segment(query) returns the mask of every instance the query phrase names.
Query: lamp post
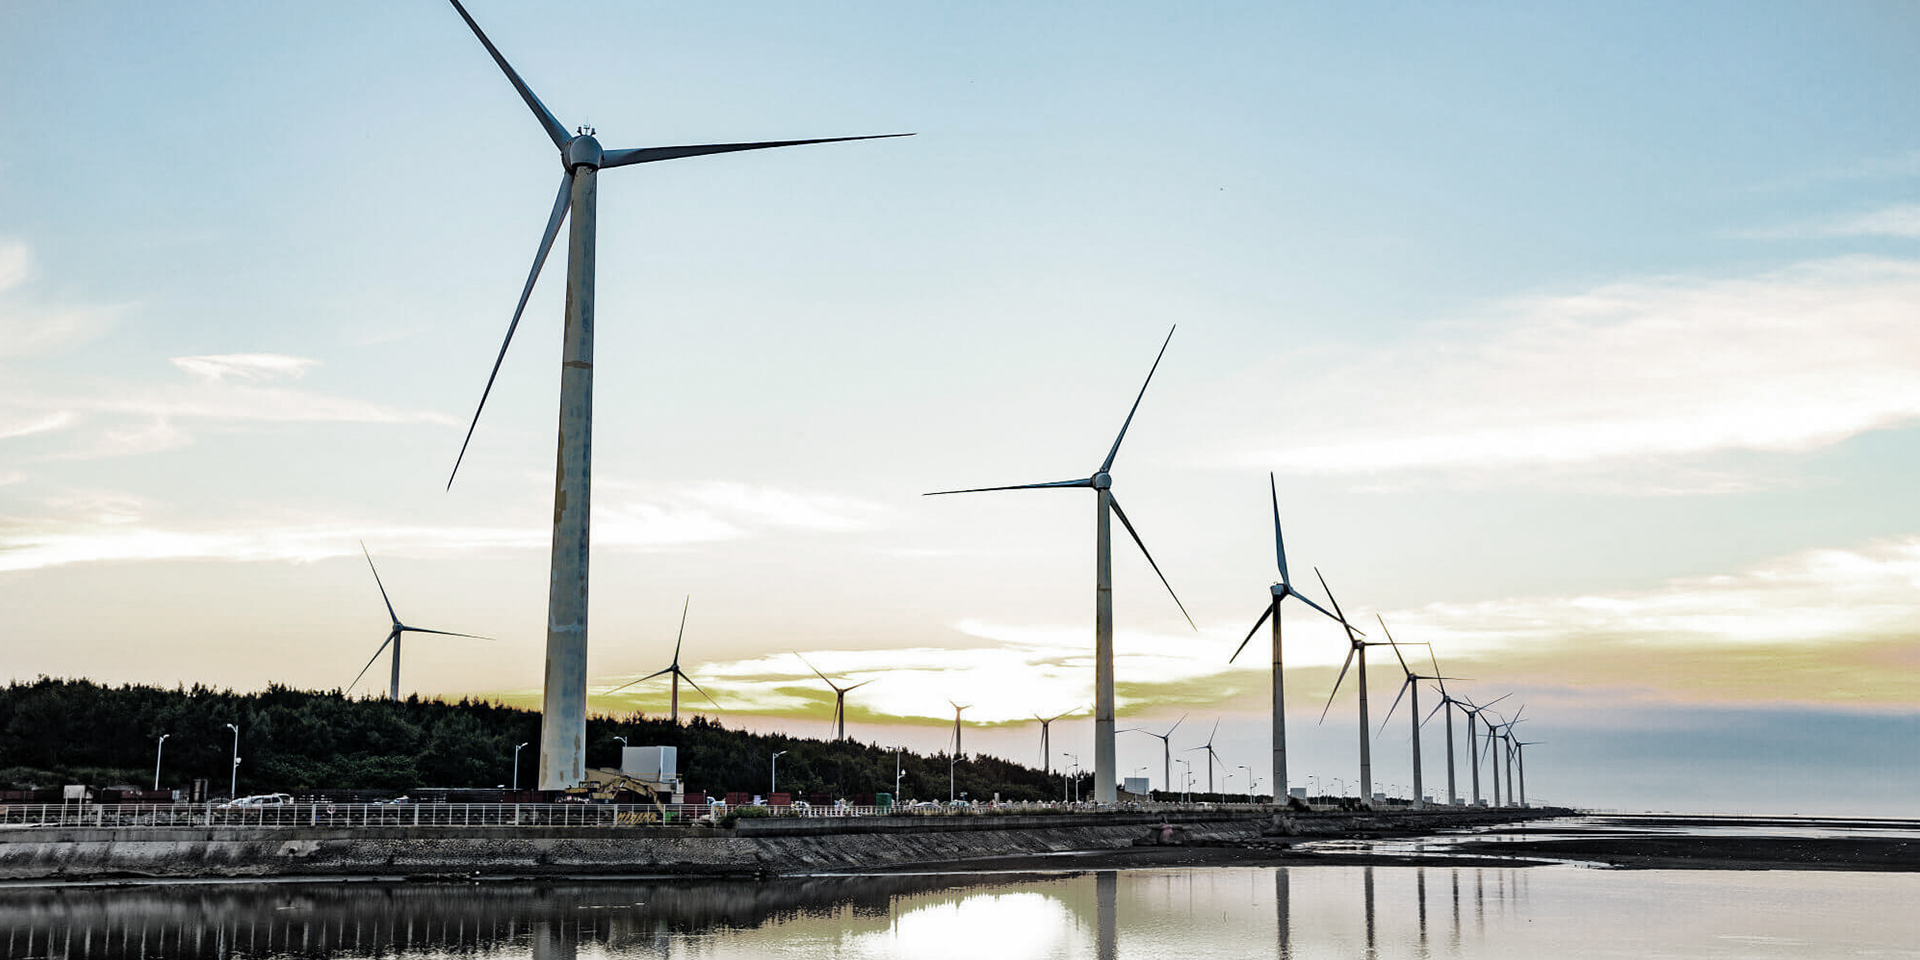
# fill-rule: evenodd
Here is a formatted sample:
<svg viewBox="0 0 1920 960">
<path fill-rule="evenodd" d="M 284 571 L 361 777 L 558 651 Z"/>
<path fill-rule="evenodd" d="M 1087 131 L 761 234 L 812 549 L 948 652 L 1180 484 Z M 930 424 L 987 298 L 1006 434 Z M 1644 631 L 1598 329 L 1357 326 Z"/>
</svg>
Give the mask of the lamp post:
<svg viewBox="0 0 1920 960">
<path fill-rule="evenodd" d="M 156 749 L 156 759 L 153 790 L 157 791 L 160 787 L 160 778 L 161 762 L 165 741 L 171 734 L 161 734 L 158 739 Z"/>
<path fill-rule="evenodd" d="M 516 745 L 514 749 L 513 760 L 513 778 L 511 782 L 513 791 L 518 791 L 518 778 L 519 756 L 521 750 L 530 744 L 527 742 L 523 742 Z"/>
<path fill-rule="evenodd" d="M 900 799 L 900 784 L 904 775 L 900 750 L 896 748 L 896 771 L 894 797 L 894 801 L 898 803 Z"/>
<path fill-rule="evenodd" d="M 1078 802 L 1077 756 L 1072 754 L 1063 754 L 1063 755 L 1072 762 L 1069 775 L 1072 781 L 1072 802 Z M 1063 788 L 1063 801 L 1066 800 L 1066 792 Z"/>
<path fill-rule="evenodd" d="M 224 725 L 233 732 L 232 765 L 230 780 L 229 799 L 234 799 L 237 792 L 237 771 L 240 760 L 237 753 L 239 730 L 236 725 L 229 723 Z"/>
<path fill-rule="evenodd" d="M 1313 796 L 1319 796 L 1323 795 L 1321 786 L 1319 784 L 1319 779 L 1317 775 L 1308 775 L 1309 784 Z"/>
<path fill-rule="evenodd" d="M 1252 790 L 1250 772 L 1250 767 L 1246 765 L 1237 765 L 1237 769 L 1249 772 L 1249 782 L 1247 794 L 1249 803 L 1252 803 Z"/>
<path fill-rule="evenodd" d="M 1190 790 L 1192 778 L 1190 761 L 1182 759 L 1175 761 L 1182 764 L 1185 769 L 1185 775 L 1183 796 L 1183 800 L 1190 802 Z"/>
<path fill-rule="evenodd" d="M 1336 785 L 1336 797 L 1344 797 L 1344 793 L 1345 789 L 1344 785 L 1345 781 L 1341 778 L 1335 777 L 1332 782 Z"/>
<path fill-rule="evenodd" d="M 1256 776 L 1250 778 L 1248 801 L 1250 804 L 1256 802 L 1257 785 L 1260 778 Z"/>
<path fill-rule="evenodd" d="M 779 757 L 790 751 L 779 751 L 773 753 L 771 757 L 769 804 L 772 800 L 772 794 L 777 793 L 777 762 Z"/>
</svg>

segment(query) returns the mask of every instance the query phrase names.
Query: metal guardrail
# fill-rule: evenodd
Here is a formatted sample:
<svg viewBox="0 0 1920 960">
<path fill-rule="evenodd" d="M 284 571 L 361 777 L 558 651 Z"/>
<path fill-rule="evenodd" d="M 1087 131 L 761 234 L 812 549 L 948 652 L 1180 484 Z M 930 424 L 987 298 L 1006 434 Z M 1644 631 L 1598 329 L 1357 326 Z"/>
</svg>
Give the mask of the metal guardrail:
<svg viewBox="0 0 1920 960">
<path fill-rule="evenodd" d="M 0 830 L 58 827 L 115 828 L 187 827 L 200 828 L 641 826 L 660 823 L 662 808 L 649 804 L 603 804 L 599 803 L 517 804 L 418 803 L 394 804 L 303 803 L 267 805 L 47 803 L 0 805 Z M 940 817 L 996 815 L 1038 815 L 1062 813 L 1256 811 L 1271 809 L 1268 805 L 1237 803 L 1131 803 L 1115 805 L 1053 802 L 958 806 L 897 805 L 892 807 L 821 805 L 815 807 L 665 804 L 666 822 L 683 824 L 731 814 L 751 818 Z"/>
</svg>

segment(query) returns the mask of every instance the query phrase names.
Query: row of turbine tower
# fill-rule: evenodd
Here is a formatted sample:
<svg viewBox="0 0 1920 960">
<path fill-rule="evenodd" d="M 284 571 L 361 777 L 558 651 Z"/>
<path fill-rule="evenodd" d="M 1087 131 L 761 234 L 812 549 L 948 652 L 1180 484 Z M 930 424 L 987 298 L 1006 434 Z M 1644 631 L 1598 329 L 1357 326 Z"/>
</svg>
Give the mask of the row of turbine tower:
<svg viewBox="0 0 1920 960">
<path fill-rule="evenodd" d="M 903 134 L 616 149 L 604 149 L 590 127 L 568 130 L 535 94 L 458 0 L 448 2 L 483 47 L 559 153 L 563 175 L 524 284 L 452 471 L 457 474 L 523 313 L 562 224 L 571 222 L 567 248 L 565 317 L 561 358 L 558 439 L 538 788 L 551 790 L 574 786 L 583 780 L 587 689 L 588 593 L 598 176 L 601 170 L 707 155 L 911 135 Z M 1113 802 L 1116 798 L 1111 520 L 1117 517 L 1172 595 L 1171 587 L 1113 494 L 1111 469 L 1147 388 L 1144 383 L 1106 457 L 1090 476 L 1080 479 L 937 492 L 941 494 L 1047 488 L 1085 488 L 1094 491 L 1096 506 L 1094 769 L 1096 802 Z M 1271 616 L 1273 641 L 1274 779 L 1277 796 L 1287 788 L 1280 646 L 1280 601 L 1293 595 L 1323 613 L 1328 612 L 1292 589 L 1281 550 L 1281 575 L 1261 623 Z M 398 696 L 399 647 L 404 633 L 448 633 L 403 625 L 387 602 L 393 628 L 362 674 L 390 647 L 393 652 L 392 695 Z M 1348 662 L 1358 656 L 1364 673 L 1364 636 L 1339 616 L 1352 644 Z M 676 715 L 679 680 L 688 679 L 679 667 L 678 643 L 673 664 L 653 675 L 671 674 Z M 843 736 L 845 690 L 836 685 L 835 726 Z M 1370 787 L 1370 755 L 1363 731 L 1362 778 Z M 1172 335 L 1171 330 L 1146 380 L 1149 384 Z M 1175 594 L 1174 599 L 1191 626 L 1193 621 Z M 1442 697 L 1450 718 L 1453 699 Z M 1276 496 L 1276 547 L 1280 539 Z M 1363 684 L 1362 729 L 1366 727 Z"/>
</svg>

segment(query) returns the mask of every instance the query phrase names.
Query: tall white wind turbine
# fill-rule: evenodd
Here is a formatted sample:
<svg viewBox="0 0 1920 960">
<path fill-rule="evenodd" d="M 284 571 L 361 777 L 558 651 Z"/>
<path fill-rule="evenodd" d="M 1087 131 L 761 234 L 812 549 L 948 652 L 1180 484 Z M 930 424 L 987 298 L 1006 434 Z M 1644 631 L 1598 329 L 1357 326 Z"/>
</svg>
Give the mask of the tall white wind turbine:
<svg viewBox="0 0 1920 960">
<path fill-rule="evenodd" d="M 801 657 L 802 662 L 833 689 L 836 697 L 833 718 L 833 725 L 836 730 L 835 740 L 845 740 L 845 697 L 848 692 L 875 681 L 878 677 L 842 688 L 828 678 L 810 663 Z"/>
<path fill-rule="evenodd" d="M 1067 715 L 1067 713 L 1058 714 L 1050 718 L 1042 718 L 1037 713 L 1033 715 L 1041 725 L 1041 749 L 1043 761 L 1043 774 L 1050 774 L 1050 724 Z"/>
<path fill-rule="evenodd" d="M 1382 735 L 1402 698 L 1411 693 L 1410 710 L 1410 728 L 1412 748 L 1412 779 L 1414 795 L 1411 803 L 1416 808 L 1424 805 L 1423 778 L 1423 767 L 1421 751 L 1421 728 L 1424 722 L 1419 713 L 1418 692 L 1418 681 L 1440 681 L 1444 679 L 1436 674 L 1431 676 L 1415 674 L 1407 663 L 1400 651 L 1400 646 L 1392 637 L 1382 618 L 1376 614 L 1388 643 L 1393 650 L 1405 677 L 1400 689 L 1382 724 Z"/>
<path fill-rule="evenodd" d="M 1291 587 L 1277 504 L 1277 488 L 1274 475 L 1269 473 L 1277 564 L 1281 579 L 1270 586 L 1270 602 L 1228 662 L 1233 662 L 1260 629 L 1261 625 L 1271 619 L 1272 772 L 1276 803 L 1286 803 L 1288 780 L 1284 702 L 1281 602 L 1291 595 L 1331 619 L 1339 619 Z"/>
<path fill-rule="evenodd" d="M 538 788 L 551 791 L 576 785 L 584 777 L 587 670 L 587 629 L 597 175 L 603 169 L 713 154 L 879 137 L 848 137 L 604 150 L 589 128 L 581 127 L 571 134 L 541 102 L 457 0 L 449 1 L 509 80 L 561 155 L 563 177 L 522 293 L 454 467 L 456 473 L 531 292 L 563 220 L 573 217 L 568 252 L 565 334 L 562 357 L 558 448 Z"/>
<path fill-rule="evenodd" d="M 1129 728 L 1121 732 L 1140 732 L 1159 739 L 1163 740 L 1163 775 L 1167 790 L 1171 793 L 1173 789 L 1170 772 L 1170 736 L 1188 716 L 1184 714 L 1165 734 L 1156 733 L 1142 728 Z"/>
<path fill-rule="evenodd" d="M 1481 723 L 1480 714 L 1489 707 L 1512 694 L 1506 694 L 1484 705 L 1477 705 L 1469 698 L 1461 698 L 1462 711 L 1468 714 L 1468 725 L 1469 763 L 1471 771 L 1472 801 L 1474 806 L 1480 805 L 1482 798 L 1480 779 L 1480 747 L 1478 741 L 1476 724 Z"/>
<path fill-rule="evenodd" d="M 1455 759 L 1455 746 L 1453 722 L 1453 707 L 1462 702 L 1451 697 L 1445 687 L 1445 678 L 1441 676 L 1436 660 L 1429 645 L 1430 660 L 1434 668 L 1435 680 L 1441 700 L 1421 723 L 1429 722 L 1434 714 L 1444 709 L 1446 713 L 1447 768 L 1448 784 L 1448 806 L 1458 805 L 1459 799 L 1457 785 Z"/>
<path fill-rule="evenodd" d="M 1193 622 L 1113 495 L 1110 471 L 1124 437 L 1173 333 L 1171 329 L 1106 458 L 1093 475 L 1084 479 L 932 492 L 928 496 L 963 493 L 1055 488 L 1091 488 L 1096 493 L 1095 688 L 1095 803 L 1117 802 L 1117 771 L 1115 755 L 1115 714 L 1110 516 L 1117 516 L 1193 627 Z"/>
<path fill-rule="evenodd" d="M 418 633 L 488 640 L 493 638 L 414 627 L 403 624 L 398 618 L 365 545 L 360 542 L 390 616 L 391 629 L 383 642 L 347 689 L 351 690 L 357 685 L 381 654 L 391 647 L 390 698 L 397 701 L 400 697 L 401 648 L 404 633 Z"/>
<path fill-rule="evenodd" d="M 1217 720 L 1206 742 L 1198 747 L 1188 748 L 1188 753 L 1197 750 L 1205 750 L 1208 761 L 1208 794 L 1214 794 L 1213 765 L 1219 759 L 1212 743 L 1218 731 L 1219 721 Z"/>
<path fill-rule="evenodd" d="M 683 671 L 678 661 L 681 650 L 690 598 L 690 594 L 683 603 L 683 615 L 676 641 L 673 658 L 669 666 L 639 679 L 634 680 L 608 691 L 605 695 L 615 693 L 628 687 L 662 675 L 670 675 L 671 681 L 670 722 L 677 725 L 679 683 L 684 680 L 704 697 L 718 707 L 718 703 Z"/>
<path fill-rule="evenodd" d="M 1371 739 L 1368 718 L 1368 692 L 1365 651 L 1367 647 L 1381 644 L 1363 641 L 1363 634 L 1351 625 L 1316 566 L 1315 572 L 1334 607 L 1336 615 L 1348 635 L 1350 649 L 1321 717 L 1322 723 L 1357 655 L 1358 661 L 1357 683 L 1359 699 L 1360 785 L 1360 799 L 1363 806 L 1372 806 L 1372 780 L 1370 743 Z"/>
</svg>

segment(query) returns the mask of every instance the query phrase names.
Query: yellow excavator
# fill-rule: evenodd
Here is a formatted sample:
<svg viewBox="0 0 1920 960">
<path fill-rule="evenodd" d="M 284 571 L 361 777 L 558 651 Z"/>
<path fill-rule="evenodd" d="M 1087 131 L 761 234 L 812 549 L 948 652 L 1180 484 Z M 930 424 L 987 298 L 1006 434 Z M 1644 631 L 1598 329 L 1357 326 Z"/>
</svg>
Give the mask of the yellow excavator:
<svg viewBox="0 0 1920 960">
<path fill-rule="evenodd" d="M 586 768 L 582 784 L 563 790 L 565 796 L 579 802 L 613 803 L 621 792 L 629 793 L 654 806 L 656 812 L 649 814 L 637 812 L 631 815 L 633 823 L 663 823 L 667 817 L 663 798 L 671 799 L 669 786 L 635 778 L 617 769 Z M 628 814 L 622 814 L 622 823 L 628 822 Z"/>
</svg>

